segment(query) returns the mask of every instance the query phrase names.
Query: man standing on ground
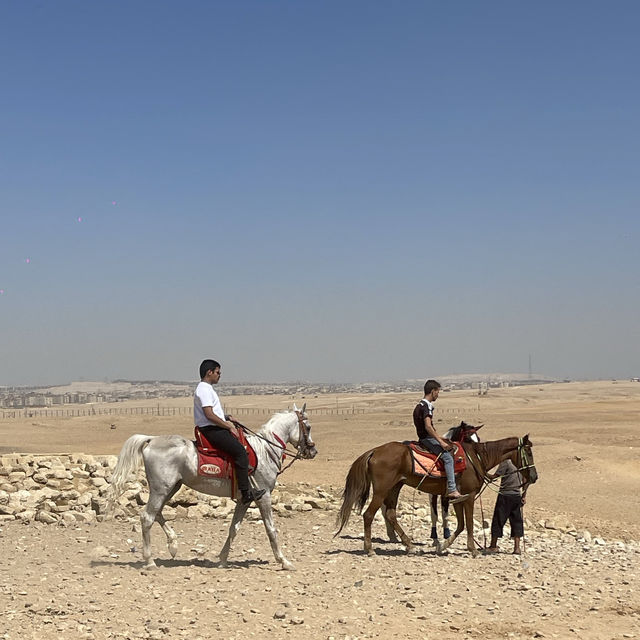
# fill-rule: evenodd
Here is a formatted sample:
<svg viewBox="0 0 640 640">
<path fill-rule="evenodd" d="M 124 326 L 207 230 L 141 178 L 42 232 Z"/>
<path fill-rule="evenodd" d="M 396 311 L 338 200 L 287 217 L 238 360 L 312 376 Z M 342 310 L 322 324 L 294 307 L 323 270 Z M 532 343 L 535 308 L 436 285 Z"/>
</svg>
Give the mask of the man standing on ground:
<svg viewBox="0 0 640 640">
<path fill-rule="evenodd" d="M 457 489 L 455 478 L 453 457 L 450 452 L 453 448 L 452 444 L 440 437 L 433 426 L 433 403 L 437 400 L 441 386 L 436 380 L 427 380 L 424 386 L 424 397 L 416 406 L 413 413 L 413 419 L 420 445 L 432 453 L 440 456 L 443 462 L 447 479 L 447 490 L 446 497 L 450 499 L 452 504 L 459 502 L 467 498 L 466 494 L 461 494 Z"/>
<path fill-rule="evenodd" d="M 511 460 L 507 459 L 500 463 L 495 474 L 487 474 L 490 479 L 502 478 L 499 494 L 496 501 L 491 526 L 491 543 L 486 552 L 493 553 L 498 553 L 498 538 L 503 537 L 503 529 L 508 519 L 511 529 L 511 537 L 514 542 L 513 554 L 521 555 L 520 541 L 524 534 L 524 524 L 522 514 L 522 507 L 525 503 L 525 496 L 520 492 L 523 485 L 523 478 Z"/>
<path fill-rule="evenodd" d="M 237 483 L 241 493 L 242 504 L 248 504 L 253 500 L 258 500 L 265 494 L 265 489 L 254 490 L 250 488 L 248 476 L 248 455 L 243 445 L 239 442 L 237 428 L 224 413 L 218 396 L 212 385 L 217 384 L 221 375 L 221 365 L 214 360 L 206 359 L 201 363 L 199 372 L 201 380 L 194 393 L 194 418 L 195 424 L 212 444 L 232 456 L 237 476 Z"/>
</svg>

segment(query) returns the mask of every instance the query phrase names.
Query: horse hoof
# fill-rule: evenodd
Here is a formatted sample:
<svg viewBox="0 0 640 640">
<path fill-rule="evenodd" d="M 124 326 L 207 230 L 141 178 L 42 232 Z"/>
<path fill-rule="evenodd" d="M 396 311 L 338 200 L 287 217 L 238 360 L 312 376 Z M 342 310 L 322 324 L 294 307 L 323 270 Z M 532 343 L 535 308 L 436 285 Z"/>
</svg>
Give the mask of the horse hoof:
<svg viewBox="0 0 640 640">
<path fill-rule="evenodd" d="M 157 569 L 157 566 L 154 560 L 150 560 L 145 563 L 144 568 L 146 570 L 150 570 Z"/>
<path fill-rule="evenodd" d="M 368 549 L 370 550 L 366 550 L 365 549 L 367 556 L 372 557 L 376 555 L 376 552 L 372 549 Z"/>
<path fill-rule="evenodd" d="M 282 569 L 284 570 L 291 571 L 295 571 L 296 569 L 294 565 L 289 561 L 287 560 L 283 560 L 282 562 L 281 560 Z"/>
<path fill-rule="evenodd" d="M 406 551 L 407 555 L 415 555 L 418 553 L 416 548 L 412 546 L 408 547 L 407 546 Z"/>
<path fill-rule="evenodd" d="M 177 543 L 172 543 L 168 545 L 168 549 L 170 554 L 172 558 L 176 558 L 175 557 L 177 553 L 178 547 Z"/>
</svg>

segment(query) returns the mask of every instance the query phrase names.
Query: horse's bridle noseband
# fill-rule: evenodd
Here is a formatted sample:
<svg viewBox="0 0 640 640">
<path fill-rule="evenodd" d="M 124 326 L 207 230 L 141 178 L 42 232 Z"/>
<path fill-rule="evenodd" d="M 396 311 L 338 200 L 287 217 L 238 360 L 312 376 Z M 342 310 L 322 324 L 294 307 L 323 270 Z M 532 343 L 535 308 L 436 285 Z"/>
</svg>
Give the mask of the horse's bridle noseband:
<svg viewBox="0 0 640 640">
<path fill-rule="evenodd" d="M 309 451 L 314 445 L 310 438 L 309 432 L 309 428 L 307 423 L 307 419 L 303 412 L 299 410 L 295 410 L 296 415 L 298 420 L 298 424 L 300 433 L 298 447 L 298 453 L 302 455 L 301 449 L 302 447 L 304 452 Z"/>
</svg>

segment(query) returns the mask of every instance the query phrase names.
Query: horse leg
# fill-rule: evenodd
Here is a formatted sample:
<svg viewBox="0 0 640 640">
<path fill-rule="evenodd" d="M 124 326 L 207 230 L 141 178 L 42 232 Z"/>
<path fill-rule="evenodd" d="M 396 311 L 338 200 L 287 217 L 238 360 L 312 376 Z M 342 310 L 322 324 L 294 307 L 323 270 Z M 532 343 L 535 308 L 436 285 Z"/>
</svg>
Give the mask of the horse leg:
<svg viewBox="0 0 640 640">
<path fill-rule="evenodd" d="M 267 492 L 257 503 L 271 547 L 275 557 L 276 561 L 280 563 L 283 569 L 288 570 L 295 570 L 294 565 L 288 560 L 284 556 L 280 548 L 276 529 L 273 518 L 273 513 L 270 492 Z"/>
<path fill-rule="evenodd" d="M 449 499 L 445 496 L 441 497 L 442 516 L 443 534 L 445 539 L 447 539 L 451 536 L 451 532 L 449 526 Z"/>
<path fill-rule="evenodd" d="M 161 511 L 169 500 L 175 495 L 182 485 L 182 481 L 179 481 L 167 496 L 164 501 L 160 510 L 156 516 L 156 520 L 162 528 L 166 536 L 167 540 L 168 549 L 172 558 L 176 556 L 178 547 L 177 542 L 177 536 L 172 528 L 168 524 Z"/>
<path fill-rule="evenodd" d="M 438 543 L 437 548 L 437 553 L 440 554 L 444 553 L 455 541 L 460 534 L 464 530 L 465 522 L 463 507 L 463 503 L 457 503 L 454 505 L 457 521 L 457 526 L 454 534 L 450 537 L 442 544 Z"/>
<path fill-rule="evenodd" d="M 435 494 L 431 494 L 429 498 L 431 518 L 431 532 L 430 537 L 433 541 L 433 545 L 437 546 L 438 542 L 437 525 L 438 519 L 438 515 L 437 502 L 438 496 Z M 444 511 L 443 516 L 444 518 Z"/>
<path fill-rule="evenodd" d="M 242 521 L 250 504 L 243 504 L 242 500 L 238 500 L 235 508 L 227 539 L 219 555 L 219 562 L 220 566 L 225 567 L 227 566 L 228 557 L 231 545 L 236 535 Z"/>
<path fill-rule="evenodd" d="M 142 530 L 143 546 L 143 558 L 145 562 L 145 567 L 151 569 L 157 566 L 151 556 L 151 538 L 150 534 L 152 525 L 156 520 L 159 514 L 165 502 L 165 496 L 155 491 L 151 490 L 148 502 L 142 512 L 140 517 Z"/>
<path fill-rule="evenodd" d="M 387 514 L 387 508 L 384 502 L 381 508 L 384 520 L 387 533 L 387 538 L 388 536 L 390 542 L 397 542 L 398 540 L 393 524 L 391 523 Z"/>
<path fill-rule="evenodd" d="M 394 533 L 394 538 L 396 533 L 399 535 L 402 543 L 405 547 L 408 553 L 411 553 L 414 549 L 413 545 L 411 541 L 399 524 L 397 518 L 396 511 L 399 494 L 404 483 L 400 482 L 393 487 L 384 500 L 383 507 L 387 524 L 391 526 Z"/>
<path fill-rule="evenodd" d="M 467 548 L 471 553 L 474 558 L 478 556 L 479 552 L 475 543 L 473 533 L 474 535 L 474 521 L 473 517 L 474 509 L 474 501 L 472 497 L 469 497 L 462 505 L 464 509 L 467 533 Z"/>
<path fill-rule="evenodd" d="M 369 555 L 376 555 L 372 549 L 371 536 L 371 526 L 376 513 L 383 503 L 383 497 L 379 494 L 374 492 L 374 494 L 370 503 L 363 515 L 364 527 L 364 550 Z"/>
</svg>

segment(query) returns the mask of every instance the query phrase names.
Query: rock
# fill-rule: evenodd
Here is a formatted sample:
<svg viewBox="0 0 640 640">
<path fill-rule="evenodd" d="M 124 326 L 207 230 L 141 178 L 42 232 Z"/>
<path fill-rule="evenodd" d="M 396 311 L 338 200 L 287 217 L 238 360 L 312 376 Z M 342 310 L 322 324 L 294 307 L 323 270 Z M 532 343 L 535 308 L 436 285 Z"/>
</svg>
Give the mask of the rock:
<svg viewBox="0 0 640 640">
<path fill-rule="evenodd" d="M 35 517 L 35 520 L 47 524 L 52 524 L 58 521 L 58 518 L 51 513 L 42 509 L 41 511 L 38 511 Z"/>
<path fill-rule="evenodd" d="M 279 609 L 274 612 L 273 617 L 275 619 L 280 620 L 285 618 L 286 614 L 284 610 L 280 609 Z"/>
</svg>

